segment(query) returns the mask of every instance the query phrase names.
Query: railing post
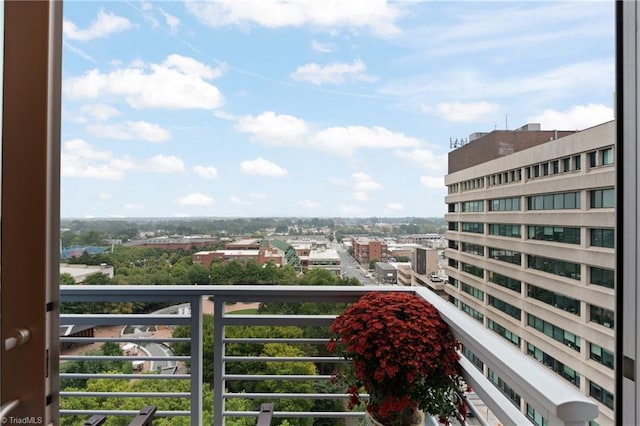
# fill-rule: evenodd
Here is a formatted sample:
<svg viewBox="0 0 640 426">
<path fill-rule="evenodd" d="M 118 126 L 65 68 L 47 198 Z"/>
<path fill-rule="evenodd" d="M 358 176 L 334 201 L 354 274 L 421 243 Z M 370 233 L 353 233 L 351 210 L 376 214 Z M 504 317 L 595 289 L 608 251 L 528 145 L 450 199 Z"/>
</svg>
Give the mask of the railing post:
<svg viewBox="0 0 640 426">
<path fill-rule="evenodd" d="M 270 426 L 273 414 L 274 407 L 274 403 L 263 403 L 261 405 L 260 412 L 258 417 L 256 426 Z"/>
<path fill-rule="evenodd" d="M 223 322 L 224 310 L 224 304 L 225 300 L 220 296 L 215 296 L 214 301 L 214 391 L 214 426 L 225 426 L 225 418 L 223 415 L 225 404 L 223 398 L 223 394 L 225 389 L 224 370 L 224 355 L 225 351 L 224 342 L 224 326 Z"/>
<path fill-rule="evenodd" d="M 191 352 L 191 426 L 198 426 L 202 425 L 203 401 L 202 403 L 203 383 L 203 354 L 202 345 L 203 339 L 203 309 L 202 296 L 198 295 L 191 299 L 191 340 L 190 344 Z"/>
<path fill-rule="evenodd" d="M 141 409 L 136 417 L 132 421 L 128 426 L 152 426 L 154 416 L 157 410 L 157 406 L 146 406 Z"/>
</svg>

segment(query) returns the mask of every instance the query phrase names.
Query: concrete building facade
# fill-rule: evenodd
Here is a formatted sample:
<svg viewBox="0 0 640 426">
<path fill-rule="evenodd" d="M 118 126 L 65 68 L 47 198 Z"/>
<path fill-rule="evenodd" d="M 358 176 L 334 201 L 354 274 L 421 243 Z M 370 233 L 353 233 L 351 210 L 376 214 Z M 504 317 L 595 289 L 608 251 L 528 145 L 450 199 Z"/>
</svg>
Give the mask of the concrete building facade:
<svg viewBox="0 0 640 426">
<path fill-rule="evenodd" d="M 614 370 L 615 327 L 614 320 L 615 298 L 614 278 L 615 260 L 615 167 L 614 162 L 615 122 L 609 122 L 580 132 L 557 132 L 544 132 L 528 127 L 512 132 L 493 132 L 477 139 L 449 154 L 449 173 L 445 179 L 448 190 L 446 219 L 448 223 L 446 256 L 448 281 L 445 290 L 451 302 L 569 382 L 600 405 L 598 424 L 614 424 Z M 543 424 L 544 413 L 538 413 L 509 386 L 508 379 L 485 371 L 521 411 L 537 424 Z M 480 368 L 486 368 L 468 351 L 464 354 Z"/>
</svg>

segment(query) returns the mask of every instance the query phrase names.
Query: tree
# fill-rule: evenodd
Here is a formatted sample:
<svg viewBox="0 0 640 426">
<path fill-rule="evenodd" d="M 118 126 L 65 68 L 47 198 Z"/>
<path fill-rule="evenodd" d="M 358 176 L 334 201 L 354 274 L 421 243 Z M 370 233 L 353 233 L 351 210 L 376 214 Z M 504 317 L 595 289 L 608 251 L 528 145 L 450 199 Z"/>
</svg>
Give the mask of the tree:
<svg viewBox="0 0 640 426">
<path fill-rule="evenodd" d="M 125 365 L 129 363 L 128 361 L 121 361 L 117 360 L 109 361 L 82 360 L 80 361 L 69 361 L 61 364 L 60 369 L 60 373 L 76 373 L 93 374 L 111 372 L 115 372 L 120 373 L 124 371 Z M 87 352 L 87 355 L 104 356 L 122 356 L 123 352 L 117 343 L 106 342 L 97 350 Z M 60 379 L 60 385 L 61 389 L 72 388 L 84 388 L 87 384 L 87 379 Z"/>
<path fill-rule="evenodd" d="M 190 284 L 209 284 L 209 276 L 210 276 L 208 268 L 207 268 L 201 264 L 197 263 L 196 264 L 192 264 L 187 273 L 187 277 Z"/>
<path fill-rule="evenodd" d="M 108 275 L 100 272 L 97 272 L 90 274 L 84 279 L 83 284 L 88 285 L 106 285 L 111 284 L 111 280 Z"/>
<path fill-rule="evenodd" d="M 373 260 L 372 258 L 370 262 L 369 263 L 369 269 L 374 271 L 376 263 L 380 261 L 379 260 L 375 258 Z"/>
<path fill-rule="evenodd" d="M 59 283 L 61 285 L 75 285 L 76 283 L 75 279 L 74 278 L 71 274 L 67 273 L 62 273 L 60 274 Z"/>
</svg>

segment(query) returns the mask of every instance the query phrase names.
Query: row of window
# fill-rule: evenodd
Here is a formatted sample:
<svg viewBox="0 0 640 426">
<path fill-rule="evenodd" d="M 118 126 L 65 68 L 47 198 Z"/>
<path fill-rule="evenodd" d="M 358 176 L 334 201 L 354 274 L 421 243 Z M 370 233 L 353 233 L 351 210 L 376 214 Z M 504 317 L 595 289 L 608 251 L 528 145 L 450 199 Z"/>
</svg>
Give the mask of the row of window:
<svg viewBox="0 0 640 426">
<path fill-rule="evenodd" d="M 468 314 L 468 315 L 482 323 L 484 319 L 484 315 L 480 312 L 468 305 L 462 302 L 461 305 L 461 310 L 462 310 Z"/>
<path fill-rule="evenodd" d="M 539 300 L 545 303 L 576 315 L 580 317 L 580 301 L 576 299 L 551 291 L 532 285 L 528 285 L 527 292 L 529 297 Z"/>
<path fill-rule="evenodd" d="M 520 406 L 521 397 L 505 382 L 494 372 L 490 368 L 488 371 L 487 378 L 508 398 L 519 410 Z"/>
<path fill-rule="evenodd" d="M 574 385 L 579 388 L 581 380 L 581 376 L 578 372 L 541 350 L 531 343 L 527 343 L 527 354 L 531 356 L 542 364 L 546 366 Z M 521 397 L 503 380 L 493 370 L 487 369 L 487 377 L 516 407 L 520 407 Z M 614 395 L 593 381 L 589 381 L 589 395 L 611 409 L 613 409 L 614 399 Z M 591 358 L 602 363 L 610 368 L 613 368 L 613 355 L 610 351 L 605 350 L 594 344 L 591 344 Z M 536 424 L 542 426 L 548 426 L 548 421 L 531 406 L 527 402 L 526 406 L 527 412 L 527 417 Z M 482 373 L 485 363 L 466 347 L 462 347 L 461 353 Z"/>
<path fill-rule="evenodd" d="M 579 352 L 580 350 L 580 344 L 581 340 L 580 337 L 540 318 L 531 314 L 527 314 L 527 324 L 537 330 L 543 333 L 561 343 Z"/>
<path fill-rule="evenodd" d="M 503 337 L 515 345 L 515 346 L 520 347 L 521 338 L 516 334 L 489 318 L 487 325 L 487 327 Z"/>
<path fill-rule="evenodd" d="M 530 355 L 541 363 L 546 366 L 577 387 L 580 388 L 580 374 L 574 370 L 538 348 L 531 343 L 527 343 L 527 354 Z"/>
<path fill-rule="evenodd" d="M 521 318 L 521 310 L 515 306 L 512 305 L 502 300 L 491 295 L 488 295 L 488 304 L 511 316 L 519 321 Z"/>
<path fill-rule="evenodd" d="M 550 258 L 539 256 L 527 255 L 527 264 L 529 268 L 552 274 L 581 281 L 581 265 L 576 263 Z M 611 269 L 589 266 L 589 284 L 596 285 L 612 289 L 614 288 L 614 279 L 615 271 Z M 508 250 L 489 248 L 489 257 L 495 259 L 515 264 L 520 264 L 520 253 Z M 489 281 L 493 282 L 516 291 L 520 291 L 520 281 L 515 280 L 490 272 L 489 275 Z M 468 263 L 460 262 L 461 270 L 471 274 L 480 278 L 484 278 L 484 269 Z M 457 270 L 459 262 L 454 259 L 449 258 L 449 266 Z M 479 246 L 474 248 L 472 244 L 468 249 L 470 253 L 476 254 L 480 254 Z"/>
<path fill-rule="evenodd" d="M 581 159 L 580 155 L 575 155 L 573 156 L 555 160 L 548 162 L 544 162 L 526 167 L 525 171 L 527 179 L 529 179 L 569 172 L 577 171 L 581 170 Z"/>
<path fill-rule="evenodd" d="M 581 230 L 577 227 L 567 227 L 547 225 L 529 225 L 527 228 L 527 238 L 531 240 L 548 241 L 579 245 L 581 242 Z M 589 228 L 590 244 L 597 247 L 614 248 L 615 240 L 615 230 L 612 228 Z M 488 223 L 488 230 L 489 235 L 517 238 L 521 238 L 521 229 L 522 225 L 516 224 L 508 224 Z M 484 224 L 480 222 L 461 222 L 462 226 L 462 232 L 477 233 L 484 234 Z M 449 230 L 458 230 L 458 222 L 450 222 Z M 455 224 L 452 229 L 451 224 Z"/>
<path fill-rule="evenodd" d="M 463 282 L 461 284 L 461 290 L 469 294 L 475 298 L 481 301 L 484 301 L 484 292 L 478 289 Z"/>
<path fill-rule="evenodd" d="M 581 191 L 576 192 L 550 193 L 537 195 L 527 196 L 527 210 L 548 210 L 581 209 Z M 615 207 L 615 192 L 614 188 L 606 188 L 588 191 L 590 208 L 611 208 Z M 489 211 L 520 211 L 520 199 L 516 197 L 510 198 L 493 199 L 487 200 Z M 473 201 L 462 202 L 462 212 L 484 212 L 484 200 L 475 200 Z M 458 212 L 456 203 L 449 203 L 449 212 Z"/>
<path fill-rule="evenodd" d="M 527 179 L 532 179 L 582 170 L 581 154 L 571 156 L 549 161 L 542 162 L 524 167 L 525 175 Z M 463 182 L 448 185 L 448 193 L 458 193 L 461 187 L 463 191 L 482 188 L 484 187 L 486 178 L 487 185 L 494 186 L 514 182 L 518 182 L 522 180 L 522 168 L 518 168 L 489 175 L 485 177 L 471 179 Z M 586 153 L 587 160 L 590 168 L 612 165 L 614 162 L 613 147 L 609 147 L 603 149 Z"/>
</svg>

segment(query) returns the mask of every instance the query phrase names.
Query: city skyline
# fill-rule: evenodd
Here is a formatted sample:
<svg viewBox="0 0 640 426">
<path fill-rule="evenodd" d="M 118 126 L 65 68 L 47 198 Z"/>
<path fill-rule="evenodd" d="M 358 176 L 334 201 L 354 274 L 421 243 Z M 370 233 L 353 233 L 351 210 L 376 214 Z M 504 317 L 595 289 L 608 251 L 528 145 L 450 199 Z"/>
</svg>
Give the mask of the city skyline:
<svg viewBox="0 0 640 426">
<path fill-rule="evenodd" d="M 471 133 L 519 127 L 528 122 L 539 122 L 543 129 L 581 130 L 613 119 L 614 63 L 614 6 L 612 2 L 389 2 L 381 1 L 328 1 L 184 2 L 69 2 L 65 4 L 63 73 L 61 217 L 397 217 L 443 217 L 446 209 L 444 179 L 451 139 L 464 139 Z"/>
</svg>

